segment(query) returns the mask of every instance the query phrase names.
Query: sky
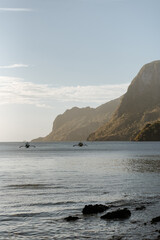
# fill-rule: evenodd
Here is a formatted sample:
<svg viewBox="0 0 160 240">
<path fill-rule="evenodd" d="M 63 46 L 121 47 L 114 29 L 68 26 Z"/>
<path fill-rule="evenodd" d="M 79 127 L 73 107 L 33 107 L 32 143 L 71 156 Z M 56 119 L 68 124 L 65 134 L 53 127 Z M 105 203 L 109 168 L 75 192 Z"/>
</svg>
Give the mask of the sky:
<svg viewBox="0 0 160 240">
<path fill-rule="evenodd" d="M 127 90 L 128 86 L 144 64 L 160 59 L 160 33 L 159 29 L 160 17 L 160 0 L 0 0 L 0 142 L 25 141 L 29 141 L 35 138 L 45 136 L 51 132 L 54 119 L 58 115 L 75 106 L 80 107 L 84 107 L 89 106 L 94 108 L 104 103 L 123 95 Z"/>
</svg>

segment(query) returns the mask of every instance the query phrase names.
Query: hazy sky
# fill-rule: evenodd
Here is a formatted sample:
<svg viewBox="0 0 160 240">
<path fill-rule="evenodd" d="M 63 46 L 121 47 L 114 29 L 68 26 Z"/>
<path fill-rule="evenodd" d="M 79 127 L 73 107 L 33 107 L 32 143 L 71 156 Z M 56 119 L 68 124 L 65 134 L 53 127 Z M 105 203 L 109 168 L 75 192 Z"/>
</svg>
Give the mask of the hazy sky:
<svg viewBox="0 0 160 240">
<path fill-rule="evenodd" d="M 160 59 L 160 0 L 0 0 L 0 141 L 17 141 L 30 140 L 37 137 L 46 135 L 51 131 L 54 118 L 59 114 L 63 113 L 65 110 L 74 106 L 83 107 L 88 106 L 95 107 L 119 96 L 126 92 L 128 85 L 137 74 L 141 67 L 145 64 L 152 61 Z"/>
</svg>

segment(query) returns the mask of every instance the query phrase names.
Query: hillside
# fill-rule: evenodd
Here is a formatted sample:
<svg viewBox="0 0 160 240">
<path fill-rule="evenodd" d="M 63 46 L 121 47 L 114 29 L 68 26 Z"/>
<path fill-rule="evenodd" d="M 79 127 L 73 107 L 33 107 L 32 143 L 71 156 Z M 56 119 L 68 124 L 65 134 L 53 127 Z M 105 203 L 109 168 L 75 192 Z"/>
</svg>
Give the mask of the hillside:
<svg viewBox="0 0 160 240">
<path fill-rule="evenodd" d="M 118 108 L 108 123 L 106 123 L 88 137 L 88 140 L 92 141 L 121 140 L 130 140 L 134 138 L 139 130 L 143 128 L 145 124 L 149 122 L 153 122 L 160 119 L 160 61 L 155 61 L 148 64 L 144 65 L 140 71 L 131 83 Z"/>
<path fill-rule="evenodd" d="M 157 121 L 151 124 L 151 123 L 146 124 L 146 125 L 137 135 L 134 139 L 134 141 L 160 141 L 160 121 Z"/>
<path fill-rule="evenodd" d="M 85 108 L 81 108 L 75 107 L 69 110 L 67 110 L 62 114 L 57 116 L 53 124 L 53 127 L 51 133 L 45 137 L 32 140 L 32 141 L 37 142 L 42 142 L 63 141 L 82 141 L 86 140 L 90 133 L 91 133 L 97 129 L 109 120 L 114 112 L 116 110 L 120 103 L 121 98 L 117 98 L 94 109 L 94 108 L 87 107 Z"/>
</svg>

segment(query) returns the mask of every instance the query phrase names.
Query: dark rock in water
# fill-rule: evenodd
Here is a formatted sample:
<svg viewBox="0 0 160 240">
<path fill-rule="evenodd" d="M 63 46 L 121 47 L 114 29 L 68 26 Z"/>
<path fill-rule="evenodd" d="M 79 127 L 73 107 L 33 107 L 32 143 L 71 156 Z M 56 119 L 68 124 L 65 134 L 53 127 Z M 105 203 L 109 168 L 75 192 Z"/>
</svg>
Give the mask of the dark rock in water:
<svg viewBox="0 0 160 240">
<path fill-rule="evenodd" d="M 115 211 L 111 212 L 108 213 L 100 217 L 103 219 L 126 219 L 130 217 L 131 215 L 130 209 L 129 211 L 127 208 L 123 208 L 125 209 L 119 209 Z"/>
<path fill-rule="evenodd" d="M 160 222 L 160 216 L 156 217 L 151 220 L 151 224 L 157 224 L 155 223 Z"/>
<path fill-rule="evenodd" d="M 137 207 L 134 209 L 137 211 L 146 209 L 146 207 L 142 205 L 143 206 Z"/>
<path fill-rule="evenodd" d="M 109 240 L 121 240 L 123 238 L 120 236 L 111 236 L 113 237 Z"/>
<path fill-rule="evenodd" d="M 74 216 L 70 216 L 63 219 L 67 221 L 69 222 L 70 221 L 75 221 L 79 219 L 78 217 Z"/>
<path fill-rule="evenodd" d="M 85 206 L 82 211 L 83 214 L 94 214 L 101 213 L 107 210 L 109 207 L 105 205 L 99 204 L 94 205 L 90 204 L 92 205 L 85 205 Z"/>
</svg>

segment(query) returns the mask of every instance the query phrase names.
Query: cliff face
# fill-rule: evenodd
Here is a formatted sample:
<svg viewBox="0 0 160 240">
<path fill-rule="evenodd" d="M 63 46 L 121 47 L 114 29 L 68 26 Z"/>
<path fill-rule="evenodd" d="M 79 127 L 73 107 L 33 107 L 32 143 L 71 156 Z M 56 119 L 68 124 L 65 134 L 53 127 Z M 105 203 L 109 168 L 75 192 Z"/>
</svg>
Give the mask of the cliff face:
<svg viewBox="0 0 160 240">
<path fill-rule="evenodd" d="M 160 121 L 157 121 L 151 124 L 150 123 L 146 124 L 146 125 L 137 135 L 134 139 L 134 141 L 160 141 Z"/>
<path fill-rule="evenodd" d="M 118 98 L 102 105 L 94 109 L 94 108 L 87 107 L 85 108 L 81 108 L 75 107 L 69 110 L 67 110 L 62 114 L 57 116 L 53 124 L 52 132 L 50 134 L 43 138 L 34 139 L 33 141 L 36 142 L 42 142 L 63 141 L 82 141 L 87 140 L 88 135 L 93 132 L 110 119 L 113 113 L 116 109 L 120 103 L 120 98 Z"/>
<path fill-rule="evenodd" d="M 126 94 L 124 95 L 120 104 L 114 115 L 109 122 L 105 124 L 96 131 L 89 136 L 88 140 L 92 141 L 97 140 L 129 140 L 134 138 L 137 134 L 138 130 L 142 128 L 148 121 L 154 121 L 160 118 L 160 61 L 155 61 L 148 64 L 144 65 L 138 74 L 133 80 L 128 89 Z"/>
</svg>

